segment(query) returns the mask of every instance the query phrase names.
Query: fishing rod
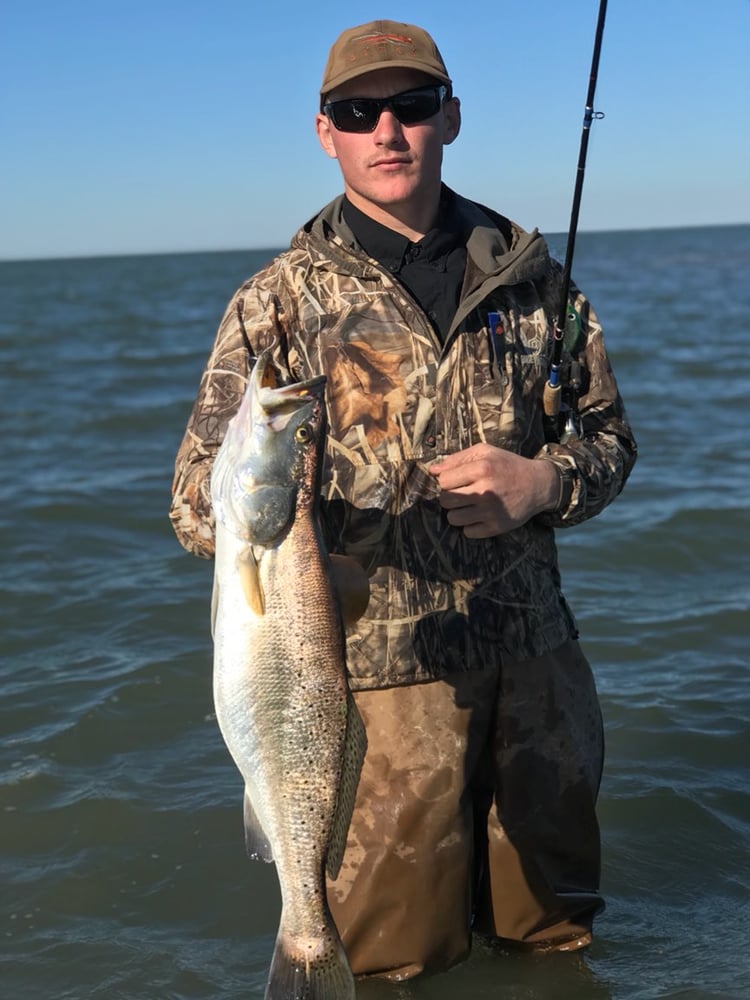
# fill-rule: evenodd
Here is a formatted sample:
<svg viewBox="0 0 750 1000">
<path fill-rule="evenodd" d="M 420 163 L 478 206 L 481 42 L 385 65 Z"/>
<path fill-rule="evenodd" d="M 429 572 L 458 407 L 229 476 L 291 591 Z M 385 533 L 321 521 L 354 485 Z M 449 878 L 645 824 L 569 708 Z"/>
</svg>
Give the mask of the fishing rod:
<svg viewBox="0 0 750 1000">
<path fill-rule="evenodd" d="M 578 328 L 579 318 L 569 301 L 572 265 L 574 254 L 591 123 L 604 117 L 603 113 L 594 111 L 593 107 L 607 6 L 607 0 L 600 1 L 579 152 L 572 207 L 560 293 L 559 306 L 554 318 L 552 350 L 549 377 L 544 389 L 543 398 L 545 421 L 553 431 L 555 439 L 559 439 L 559 417 L 561 409 L 561 376 L 563 347 L 566 333 L 574 336 Z M 574 424 L 566 429 L 566 433 L 575 433 Z"/>
</svg>

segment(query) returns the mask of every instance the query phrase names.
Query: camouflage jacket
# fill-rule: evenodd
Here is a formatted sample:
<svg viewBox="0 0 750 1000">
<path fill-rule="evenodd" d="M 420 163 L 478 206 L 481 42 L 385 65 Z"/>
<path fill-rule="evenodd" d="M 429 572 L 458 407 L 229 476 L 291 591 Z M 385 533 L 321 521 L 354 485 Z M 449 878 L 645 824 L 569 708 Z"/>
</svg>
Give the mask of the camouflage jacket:
<svg viewBox="0 0 750 1000">
<path fill-rule="evenodd" d="M 600 512 L 620 492 L 636 458 L 635 444 L 606 354 L 600 326 L 586 299 L 574 289 L 586 339 L 578 357 L 583 366 L 582 437 L 567 445 L 545 443 L 541 400 L 548 369 L 552 292 L 560 270 L 538 232 L 528 233 L 470 201 L 457 199 L 471 230 L 461 302 L 444 345 L 406 289 L 358 248 L 342 217 L 339 197 L 297 233 L 288 249 L 242 286 L 232 298 L 220 326 L 177 457 L 170 517 L 180 542 L 193 553 L 209 558 L 213 553 L 213 526 L 209 489 L 210 469 L 228 421 L 240 405 L 251 357 L 271 346 L 278 368 L 294 381 L 325 372 L 330 425 L 323 490 L 324 531 L 331 550 L 355 557 L 370 575 L 371 599 L 365 616 L 349 631 L 347 655 L 353 689 L 366 689 L 432 679 L 454 670 L 478 669 L 507 653 L 515 658 L 539 656 L 576 634 L 575 623 L 561 592 L 554 528 L 578 523 Z M 437 457 L 483 442 L 555 463 L 562 477 L 559 508 L 495 539 L 471 540 L 449 525 L 439 505 L 435 481 L 425 470 Z M 502 328 L 493 340 L 488 325 L 488 312 L 499 312 Z"/>
</svg>

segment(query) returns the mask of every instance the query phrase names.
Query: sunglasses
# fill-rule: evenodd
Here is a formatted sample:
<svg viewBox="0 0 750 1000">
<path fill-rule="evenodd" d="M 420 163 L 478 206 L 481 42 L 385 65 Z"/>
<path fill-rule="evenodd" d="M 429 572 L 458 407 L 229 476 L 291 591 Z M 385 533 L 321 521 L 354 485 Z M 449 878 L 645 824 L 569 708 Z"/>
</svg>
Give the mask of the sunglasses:
<svg viewBox="0 0 750 1000">
<path fill-rule="evenodd" d="M 413 125 L 422 122 L 436 114 L 449 95 L 449 88 L 444 85 L 422 87 L 406 91 L 384 99 L 370 98 L 348 98 L 324 104 L 322 109 L 338 131 L 353 133 L 369 133 L 374 131 L 384 108 L 388 107 L 402 125 Z"/>
</svg>

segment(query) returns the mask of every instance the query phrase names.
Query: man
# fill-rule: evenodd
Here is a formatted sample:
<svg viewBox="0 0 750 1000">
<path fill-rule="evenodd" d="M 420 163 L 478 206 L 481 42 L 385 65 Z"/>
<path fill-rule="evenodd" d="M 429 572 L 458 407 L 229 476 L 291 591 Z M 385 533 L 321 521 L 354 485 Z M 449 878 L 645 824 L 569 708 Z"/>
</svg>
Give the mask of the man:
<svg viewBox="0 0 750 1000">
<path fill-rule="evenodd" d="M 349 630 L 347 654 L 351 685 L 368 733 L 368 747 L 341 875 L 328 889 L 331 906 L 354 972 L 398 979 L 449 966 L 468 955 L 473 930 L 510 944 L 542 950 L 575 950 L 588 945 L 599 898 L 599 833 L 594 810 L 603 759 L 601 718 L 591 670 L 577 643 L 575 623 L 561 592 L 553 530 L 598 514 L 621 491 L 637 453 L 592 308 L 574 289 L 582 336 L 570 348 L 580 369 L 579 434 L 561 442 L 545 428 L 542 409 L 560 268 L 551 262 L 543 238 L 450 191 L 441 181 L 442 148 L 457 139 L 461 110 L 439 50 L 425 30 L 386 20 L 344 31 L 333 46 L 324 73 L 316 129 L 323 151 L 339 161 L 345 192 L 303 227 L 285 252 L 237 291 L 222 321 L 177 460 L 171 516 L 181 544 L 201 556 L 213 555 L 213 529 L 208 483 L 213 458 L 241 398 L 252 358 L 269 346 L 279 370 L 294 381 L 326 372 L 330 430 L 323 490 L 324 525 L 330 550 L 351 557 L 369 576 L 371 597 L 365 615 Z"/>
</svg>

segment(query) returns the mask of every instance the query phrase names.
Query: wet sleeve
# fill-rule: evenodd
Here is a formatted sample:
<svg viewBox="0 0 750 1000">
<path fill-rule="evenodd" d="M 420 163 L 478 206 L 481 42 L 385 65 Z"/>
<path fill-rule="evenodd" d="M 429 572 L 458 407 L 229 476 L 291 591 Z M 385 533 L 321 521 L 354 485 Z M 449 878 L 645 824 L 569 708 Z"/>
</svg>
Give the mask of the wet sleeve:
<svg viewBox="0 0 750 1000">
<path fill-rule="evenodd" d="M 242 399 L 253 357 L 266 347 L 278 345 L 283 337 L 278 300 L 259 282 L 251 281 L 240 289 L 231 300 L 222 320 L 200 382 L 199 389 L 176 457 L 169 517 L 179 541 L 187 551 L 205 558 L 214 556 L 214 521 L 210 496 L 210 474 L 214 459 L 223 440 L 227 425 L 238 409 Z"/>
<path fill-rule="evenodd" d="M 565 444 L 547 443 L 536 457 L 551 460 L 557 467 L 561 476 L 561 496 L 557 510 L 541 515 L 541 521 L 553 527 L 567 527 L 580 523 L 598 514 L 620 494 L 636 461 L 637 446 L 606 350 L 602 329 L 588 301 L 576 290 L 576 307 L 582 320 L 582 328 L 586 336 L 585 346 L 578 356 L 583 368 L 582 393 L 579 398 L 579 410 L 582 432 L 580 437 Z"/>
</svg>

